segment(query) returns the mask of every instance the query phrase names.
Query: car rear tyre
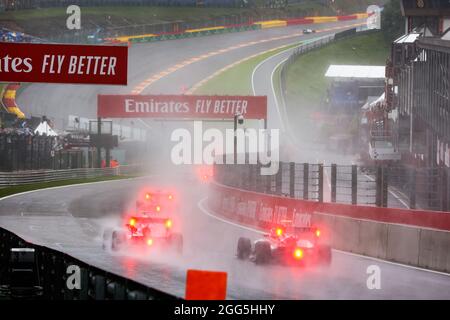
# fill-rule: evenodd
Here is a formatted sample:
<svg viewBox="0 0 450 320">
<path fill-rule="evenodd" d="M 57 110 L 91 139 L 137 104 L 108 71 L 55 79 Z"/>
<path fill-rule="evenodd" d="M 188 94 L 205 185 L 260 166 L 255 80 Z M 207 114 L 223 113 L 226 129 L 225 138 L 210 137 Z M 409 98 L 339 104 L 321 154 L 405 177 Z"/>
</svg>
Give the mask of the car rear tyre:
<svg viewBox="0 0 450 320">
<path fill-rule="evenodd" d="M 237 251 L 237 255 L 238 259 L 244 260 L 248 258 L 250 256 L 251 252 L 251 240 L 247 238 L 243 237 L 240 237 L 238 240 Z"/>
<path fill-rule="evenodd" d="M 182 254 L 183 250 L 183 237 L 181 234 L 175 233 L 170 236 L 170 244 L 172 249 L 178 254 Z"/>
<path fill-rule="evenodd" d="M 119 231 L 112 231 L 111 243 L 111 247 L 112 251 L 117 251 L 121 248 L 123 241 L 123 236 L 121 232 Z"/>
<path fill-rule="evenodd" d="M 255 244 L 255 263 L 258 264 L 265 264 L 269 262 L 271 257 L 271 251 L 270 242 L 260 241 Z"/>
<path fill-rule="evenodd" d="M 320 253 L 320 262 L 325 265 L 330 265 L 332 260 L 332 254 L 331 247 L 329 246 L 322 246 L 321 245 L 319 255 Z"/>
<path fill-rule="evenodd" d="M 112 234 L 112 230 L 108 229 L 103 232 L 102 243 L 102 248 L 103 250 L 107 250 L 109 247 L 109 243 L 111 242 Z"/>
</svg>

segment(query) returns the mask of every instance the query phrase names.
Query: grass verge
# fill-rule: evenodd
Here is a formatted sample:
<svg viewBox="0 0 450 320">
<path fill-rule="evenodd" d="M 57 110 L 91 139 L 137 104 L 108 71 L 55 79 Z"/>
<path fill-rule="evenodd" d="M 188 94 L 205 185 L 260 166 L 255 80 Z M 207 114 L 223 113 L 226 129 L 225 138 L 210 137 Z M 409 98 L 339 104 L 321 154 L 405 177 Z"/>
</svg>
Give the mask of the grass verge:
<svg viewBox="0 0 450 320">
<path fill-rule="evenodd" d="M 24 192 L 42 189 L 53 187 L 66 186 L 70 185 L 88 183 L 106 181 L 120 180 L 123 179 L 134 178 L 135 176 L 122 175 L 124 176 L 117 176 L 105 177 L 82 179 L 73 179 L 57 181 L 37 183 L 30 184 L 24 185 L 20 185 L 2 188 L 0 190 L 0 199 L 6 196 Z"/>
<path fill-rule="evenodd" d="M 390 44 L 386 41 L 381 32 L 369 34 L 363 34 L 334 43 L 301 56 L 292 64 L 287 69 L 285 110 L 286 118 L 293 130 L 295 135 L 304 135 L 309 132 L 313 138 L 326 139 L 332 133 L 351 133 L 355 128 L 356 118 L 347 126 L 337 123 L 333 125 L 321 125 L 312 120 L 311 116 L 314 111 L 321 111 L 322 103 L 326 96 L 329 82 L 324 76 L 330 64 L 369 65 L 384 65 L 390 52 Z M 274 79 L 274 84 L 279 96 L 279 83 L 280 79 L 277 75 Z"/>
<path fill-rule="evenodd" d="M 385 65 L 388 56 L 390 51 L 390 46 L 384 38 L 381 32 L 357 36 L 343 40 L 306 54 L 299 57 L 295 63 L 290 66 L 287 71 L 287 99 L 290 105 L 293 103 L 302 108 L 313 108 L 318 106 L 326 95 L 326 91 L 329 83 L 324 75 L 330 64 L 371 65 Z"/>
</svg>

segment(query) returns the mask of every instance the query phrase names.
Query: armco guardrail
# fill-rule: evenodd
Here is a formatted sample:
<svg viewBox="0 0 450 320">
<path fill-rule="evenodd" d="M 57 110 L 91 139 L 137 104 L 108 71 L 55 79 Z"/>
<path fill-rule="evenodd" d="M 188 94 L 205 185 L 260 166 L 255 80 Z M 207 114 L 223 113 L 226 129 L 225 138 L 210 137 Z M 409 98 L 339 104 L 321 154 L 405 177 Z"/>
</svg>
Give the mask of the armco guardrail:
<svg viewBox="0 0 450 320">
<path fill-rule="evenodd" d="M 334 35 L 328 36 L 321 38 L 315 40 L 304 45 L 298 47 L 286 61 L 281 67 L 280 78 L 280 88 L 282 97 L 286 102 L 286 89 L 287 69 L 296 61 L 298 57 L 314 50 L 327 46 L 328 44 L 361 34 L 362 33 L 370 33 L 379 31 L 377 30 L 367 30 L 366 26 L 362 26 L 360 27 L 351 29 L 343 31 Z"/>
<path fill-rule="evenodd" d="M 18 299 L 16 298 L 55 300 L 173 300 L 179 298 L 120 276 L 107 272 L 83 262 L 69 255 L 41 246 L 29 243 L 7 230 L 0 228 L 0 284 L 3 288 L 0 292 L 0 299 Z M 21 281 L 31 281 L 34 285 L 33 290 L 25 297 L 17 297 L 14 290 L 10 285 L 11 281 L 10 264 L 11 248 L 34 248 L 34 260 L 33 277 L 27 277 Z M 80 282 L 76 285 L 69 286 L 72 282 L 67 278 L 79 269 L 79 278 Z"/>
<path fill-rule="evenodd" d="M 71 179 L 79 179 L 125 175 L 131 175 L 140 174 L 145 171 L 143 166 L 137 165 L 130 165 L 128 166 L 121 166 L 113 168 L 87 168 L 63 170 L 53 170 L 31 171 L 7 172 L 0 172 L 0 187 L 19 185 L 34 183 L 47 182 Z"/>
<path fill-rule="evenodd" d="M 207 22 L 200 25 L 187 25 L 179 26 L 173 29 L 169 29 L 163 28 L 163 31 L 154 29 L 154 25 L 149 28 L 145 26 L 140 26 L 128 31 L 128 34 L 122 30 L 120 35 L 112 36 L 109 35 L 104 37 L 105 40 L 111 42 L 130 42 L 134 43 L 149 42 L 187 38 L 234 32 L 238 32 L 271 28 L 283 27 L 297 25 L 316 24 L 333 22 L 354 20 L 366 18 L 368 14 L 355 14 L 357 15 L 343 16 L 320 17 L 294 18 L 287 19 L 285 18 L 275 17 L 252 21 L 248 16 L 241 20 L 223 24 L 211 24 Z"/>
<path fill-rule="evenodd" d="M 446 272 L 450 272 L 450 213 L 375 207 L 330 203 L 324 203 L 306 200 L 288 198 L 244 190 L 213 183 L 208 201 L 208 208 L 215 213 L 240 223 L 253 226 L 265 230 L 277 223 L 290 221 L 293 227 L 309 222 L 322 230 L 326 240 L 333 248 L 346 251 L 410 265 Z"/>
</svg>

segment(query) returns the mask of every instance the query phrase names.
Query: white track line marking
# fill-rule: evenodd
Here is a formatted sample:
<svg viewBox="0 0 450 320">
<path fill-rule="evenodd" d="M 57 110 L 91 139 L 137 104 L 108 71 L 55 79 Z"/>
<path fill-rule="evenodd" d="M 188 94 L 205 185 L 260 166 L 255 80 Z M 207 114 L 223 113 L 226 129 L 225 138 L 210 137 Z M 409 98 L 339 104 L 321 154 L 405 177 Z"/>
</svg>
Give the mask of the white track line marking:
<svg viewBox="0 0 450 320">
<path fill-rule="evenodd" d="M 343 254 L 347 255 L 352 256 L 368 259 L 375 261 L 389 264 L 401 267 L 403 267 L 420 271 L 424 271 L 427 272 L 446 276 L 450 277 L 450 273 L 448 273 L 432 270 L 422 268 L 414 266 L 408 265 L 403 264 L 389 261 L 373 257 L 371 257 L 359 254 L 347 252 L 336 249 L 331 249 L 334 251 Z"/>
<path fill-rule="evenodd" d="M 198 202 L 198 206 L 203 213 L 215 219 L 220 221 L 234 226 L 240 228 L 253 232 L 260 234 L 266 234 L 266 232 L 249 227 L 241 225 L 225 219 L 219 217 L 213 214 L 204 207 L 203 203 L 206 202 L 207 198 L 207 197 L 202 199 Z"/>
<path fill-rule="evenodd" d="M 271 59 L 276 57 L 289 51 L 292 50 L 296 49 L 304 45 L 306 45 L 314 41 L 327 37 L 328 36 L 324 36 L 322 37 L 314 38 L 306 40 L 301 40 L 300 39 L 301 43 L 298 43 L 299 41 L 294 42 L 286 45 L 287 46 L 295 45 L 297 43 L 299 44 L 297 45 L 287 49 L 270 56 L 259 63 L 253 70 L 251 78 L 252 78 L 252 90 L 254 95 L 256 95 L 256 92 L 254 82 L 255 84 L 254 78 L 256 71 L 265 63 Z"/>
<path fill-rule="evenodd" d="M 274 85 L 274 76 L 277 69 L 289 59 L 287 58 L 278 63 L 274 68 L 272 71 L 270 78 L 272 93 L 275 102 L 275 106 L 277 110 L 281 125 L 281 128 L 284 133 L 286 131 L 285 128 L 284 120 L 282 116 L 278 100 L 276 92 Z M 279 94 L 283 94 L 282 92 Z"/>
<path fill-rule="evenodd" d="M 274 85 L 274 76 L 277 69 L 283 64 L 287 61 L 289 56 L 278 63 L 272 71 L 270 80 L 271 84 L 272 94 L 275 102 L 275 106 L 277 110 L 278 115 L 280 119 L 281 126 L 281 130 L 287 134 L 287 137 L 291 144 L 297 150 L 301 153 L 302 151 L 295 142 L 295 138 L 292 133 L 292 131 L 288 122 L 286 124 L 287 130 L 285 130 L 285 123 L 283 117 L 281 116 L 280 103 L 278 99 Z M 254 95 L 256 95 L 255 82 L 255 75 L 257 71 L 263 64 L 267 62 L 271 59 L 276 57 L 289 51 L 292 51 L 300 47 L 319 40 L 329 37 L 329 35 L 325 35 L 325 36 L 313 38 L 306 40 L 302 41 L 302 43 L 297 46 L 292 47 L 282 51 L 267 58 L 259 63 L 253 70 L 251 79 L 252 81 L 252 90 Z M 284 114 L 287 118 L 287 112 L 284 97 L 280 91 L 281 94 Z"/>
<path fill-rule="evenodd" d="M 411 269 L 447 276 L 450 276 L 450 273 L 448 273 L 432 270 L 422 268 L 403 264 L 389 261 L 364 255 L 347 252 L 335 249 L 331 249 L 335 252 L 345 255 L 357 257 L 370 260 L 401 267 Z M 206 198 L 201 199 L 197 204 L 201 211 L 206 215 L 210 217 L 220 221 L 234 226 L 240 228 L 260 234 L 266 234 L 266 232 L 250 227 L 244 226 L 234 222 L 232 222 L 226 219 L 221 218 L 212 213 L 207 209 L 205 208 L 204 204 L 209 197 L 204 197 Z"/>
</svg>

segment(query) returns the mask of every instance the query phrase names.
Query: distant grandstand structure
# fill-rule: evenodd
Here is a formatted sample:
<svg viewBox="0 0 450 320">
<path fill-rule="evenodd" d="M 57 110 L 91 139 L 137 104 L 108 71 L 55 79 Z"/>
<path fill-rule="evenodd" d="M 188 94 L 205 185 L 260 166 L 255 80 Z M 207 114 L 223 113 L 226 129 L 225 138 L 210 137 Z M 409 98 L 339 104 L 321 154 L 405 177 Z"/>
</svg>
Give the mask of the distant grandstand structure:
<svg viewBox="0 0 450 320">
<path fill-rule="evenodd" d="M 387 167 L 389 171 L 389 183 L 408 193 L 417 195 L 417 202 L 423 207 L 435 208 L 445 211 L 449 208 L 450 169 L 450 1 L 414 1 L 402 0 L 402 12 L 405 17 L 405 34 L 392 43 L 391 55 L 386 66 L 385 90 L 382 96 L 363 107 L 365 121 L 361 128 L 367 130 L 360 135 L 367 138 L 364 152 L 370 155 L 366 163 L 376 162 Z"/>
<path fill-rule="evenodd" d="M 450 167 L 450 39 L 446 40 L 450 34 L 450 3 L 446 1 L 402 1 L 402 9 L 406 19 L 406 35 L 393 42 L 391 58 L 387 68 L 386 105 L 386 111 L 397 109 L 399 116 L 394 132 L 394 140 L 400 152 L 404 163 L 430 167 Z"/>
</svg>

